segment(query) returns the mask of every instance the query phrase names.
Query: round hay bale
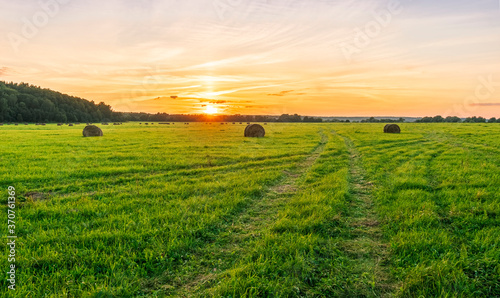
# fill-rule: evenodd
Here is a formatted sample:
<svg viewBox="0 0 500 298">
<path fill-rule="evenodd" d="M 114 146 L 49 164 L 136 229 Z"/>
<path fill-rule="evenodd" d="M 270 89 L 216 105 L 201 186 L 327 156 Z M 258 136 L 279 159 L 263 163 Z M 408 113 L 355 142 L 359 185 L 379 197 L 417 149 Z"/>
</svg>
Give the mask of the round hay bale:
<svg viewBox="0 0 500 298">
<path fill-rule="evenodd" d="M 384 133 L 400 133 L 401 131 L 400 127 L 398 125 L 394 124 L 387 124 L 384 128 Z"/>
<path fill-rule="evenodd" d="M 245 137 L 264 137 L 265 135 L 265 131 L 263 127 L 261 125 L 257 124 L 250 124 L 252 125 L 248 125 L 245 129 L 244 134 Z"/>
<path fill-rule="evenodd" d="M 90 137 L 103 136 L 103 134 L 102 130 L 98 127 L 94 125 L 88 125 L 90 126 L 86 126 L 83 130 L 83 136 L 86 137 Z"/>
<path fill-rule="evenodd" d="M 75 125 L 71 123 L 67 125 L 71 127 Z"/>
</svg>

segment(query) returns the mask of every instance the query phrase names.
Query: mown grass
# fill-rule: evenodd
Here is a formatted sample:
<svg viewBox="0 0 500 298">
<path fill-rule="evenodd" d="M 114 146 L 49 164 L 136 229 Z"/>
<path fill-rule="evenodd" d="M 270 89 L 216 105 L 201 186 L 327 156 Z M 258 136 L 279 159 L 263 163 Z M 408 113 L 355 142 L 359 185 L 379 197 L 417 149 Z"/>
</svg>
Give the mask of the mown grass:
<svg viewBox="0 0 500 298">
<path fill-rule="evenodd" d="M 468 124 L 450 125 L 431 124 L 427 125 L 407 124 L 402 127 L 403 133 L 399 135 L 373 135 L 375 124 L 358 127 L 354 130 L 347 126 L 342 131 L 353 138 L 362 155 L 365 167 L 376 186 L 375 197 L 384 233 L 390 243 L 392 272 L 403 284 L 396 294 L 405 297 L 494 297 L 500 295 L 500 221 L 498 215 L 500 208 L 499 186 L 500 180 L 499 125 L 472 125 Z"/>
<path fill-rule="evenodd" d="M 151 126 L 147 127 L 136 124 L 103 127 L 104 138 L 81 138 L 82 127 L 32 126 L 0 126 L 0 179 L 2 187 L 14 186 L 19 195 L 17 205 L 17 297 L 144 296 L 285 297 L 374 297 L 388 295 L 407 297 L 492 297 L 500 295 L 499 158 L 499 126 L 494 124 L 402 124 L 403 134 L 395 135 L 381 133 L 383 126 L 372 124 L 270 124 L 266 126 L 266 137 L 261 139 L 242 138 L 244 125 L 209 125 L 200 123 L 191 125 Z M 381 224 L 376 226 L 382 237 L 367 233 L 359 243 L 381 242 L 378 247 L 386 248 L 388 258 L 381 269 L 391 276 L 392 287 L 381 283 L 379 270 L 370 270 L 372 255 L 354 246 L 364 225 L 352 227 L 352 217 L 362 218 L 368 212 Z M 370 183 L 370 192 L 364 199 L 375 208 L 370 212 L 358 202 L 360 183 Z M 353 177 L 353 164 L 363 169 L 363 177 Z M 0 268 L 8 268 L 7 258 L 1 258 Z M 6 291 L 7 282 L 3 278 L 0 284 Z M 353 158 L 353 149 L 360 155 Z M 7 194 L 0 201 L 6 203 Z"/>
<path fill-rule="evenodd" d="M 8 127 L 0 132 L 5 136 L 1 154 L 2 170 L 1 176 L 2 185 L 14 185 L 18 194 L 33 192 L 44 194 L 45 198 L 38 200 L 19 196 L 17 233 L 19 240 L 17 264 L 19 270 L 17 295 L 49 296 L 53 294 L 79 297 L 82 293 L 107 294 L 118 296 L 136 295 L 143 292 L 148 281 L 180 266 L 194 253 L 215 239 L 227 222 L 264 194 L 267 187 L 276 183 L 287 169 L 311 151 L 317 143 L 317 128 L 309 127 L 283 135 L 284 127 L 268 128 L 269 139 L 247 139 L 240 137 L 243 126 L 226 127 L 224 132 L 214 127 L 204 127 L 200 124 L 187 127 L 179 125 L 175 127 L 141 127 L 137 125 L 104 128 L 105 138 L 81 138 L 81 128 L 41 127 L 30 126 L 20 128 Z"/>
</svg>

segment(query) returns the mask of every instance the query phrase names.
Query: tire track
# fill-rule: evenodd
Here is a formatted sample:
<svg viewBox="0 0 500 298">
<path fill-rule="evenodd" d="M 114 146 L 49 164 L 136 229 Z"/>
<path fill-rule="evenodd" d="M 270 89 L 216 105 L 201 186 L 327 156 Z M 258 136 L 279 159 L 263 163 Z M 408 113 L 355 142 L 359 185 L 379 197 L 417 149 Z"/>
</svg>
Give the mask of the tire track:
<svg viewBox="0 0 500 298">
<path fill-rule="evenodd" d="M 305 175 L 322 153 L 328 141 L 328 136 L 320 129 L 319 134 L 321 138 L 315 149 L 301 162 L 292 170 L 284 172 L 285 176 L 279 183 L 269 188 L 266 196 L 256 202 L 248 208 L 233 221 L 228 224 L 228 230 L 222 234 L 220 236 L 215 243 L 211 245 L 211 249 L 217 248 L 217 252 L 211 251 L 206 251 L 203 255 L 212 254 L 212 258 L 218 262 L 218 268 L 207 267 L 203 268 L 197 268 L 197 275 L 192 275 L 190 279 L 180 284 L 175 285 L 176 290 L 171 294 L 186 297 L 196 296 L 196 292 L 212 282 L 227 269 L 231 268 L 241 254 L 245 253 L 246 249 L 251 244 L 252 240 L 261 236 L 264 229 L 271 223 L 277 219 L 278 210 L 286 204 L 289 198 L 295 194 L 299 189 L 300 181 Z"/>
<path fill-rule="evenodd" d="M 352 271 L 354 275 L 365 277 L 358 280 L 356 287 L 363 290 L 368 296 L 381 297 L 393 296 L 391 294 L 396 290 L 398 285 L 393 281 L 386 267 L 389 260 L 389 252 L 387 243 L 384 241 L 372 195 L 373 184 L 367 180 L 365 170 L 362 164 L 361 156 L 350 138 L 342 136 L 350 155 L 350 168 L 349 172 L 350 186 L 350 191 L 352 196 L 351 205 L 351 211 L 347 221 L 350 231 L 351 238 L 343 242 L 343 248 L 353 260 L 353 266 Z"/>
</svg>

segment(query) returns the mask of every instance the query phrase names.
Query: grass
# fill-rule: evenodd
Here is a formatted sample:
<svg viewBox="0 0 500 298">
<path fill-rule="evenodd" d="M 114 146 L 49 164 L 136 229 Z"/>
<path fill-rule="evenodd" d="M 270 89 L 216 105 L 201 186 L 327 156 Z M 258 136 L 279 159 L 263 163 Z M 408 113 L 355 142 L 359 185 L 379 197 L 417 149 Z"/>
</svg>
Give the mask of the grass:
<svg viewBox="0 0 500 298">
<path fill-rule="evenodd" d="M 6 194 L 9 184 L 18 192 L 16 230 L 17 236 L 17 297 L 145 296 L 272 297 L 371 297 L 390 296 L 413 297 L 492 297 L 500 295 L 500 266 L 499 187 L 500 183 L 499 126 L 494 124 L 402 124 L 402 134 L 382 134 L 383 126 L 372 124 L 270 124 L 266 126 L 266 138 L 242 138 L 244 125 L 208 125 L 201 123 L 186 125 L 178 123 L 170 126 L 129 124 L 103 127 L 104 138 L 81 138 L 82 126 L 69 127 L 45 126 L 0 126 L 0 180 Z M 1 258 L 0 268 L 8 268 L 7 258 Z M 1 280 L 0 285 L 6 290 L 7 280 Z M 6 204 L 7 194 L 0 200 Z"/>
</svg>

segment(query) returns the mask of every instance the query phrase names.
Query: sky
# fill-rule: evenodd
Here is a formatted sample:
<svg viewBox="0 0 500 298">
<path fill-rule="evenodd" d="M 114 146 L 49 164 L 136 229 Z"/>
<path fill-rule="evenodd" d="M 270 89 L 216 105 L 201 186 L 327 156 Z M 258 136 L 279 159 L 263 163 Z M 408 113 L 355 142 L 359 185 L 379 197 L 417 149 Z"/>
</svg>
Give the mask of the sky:
<svg viewBox="0 0 500 298">
<path fill-rule="evenodd" d="M 36 0 L 14 1 L 0 0 L 0 81 L 25 82 L 98 102 L 104 101 L 117 111 L 182 113 L 257 114 L 269 115 L 294 114 L 321 116 L 467 116 L 500 117 L 500 0 L 399 0 L 108 0 Z"/>
</svg>

